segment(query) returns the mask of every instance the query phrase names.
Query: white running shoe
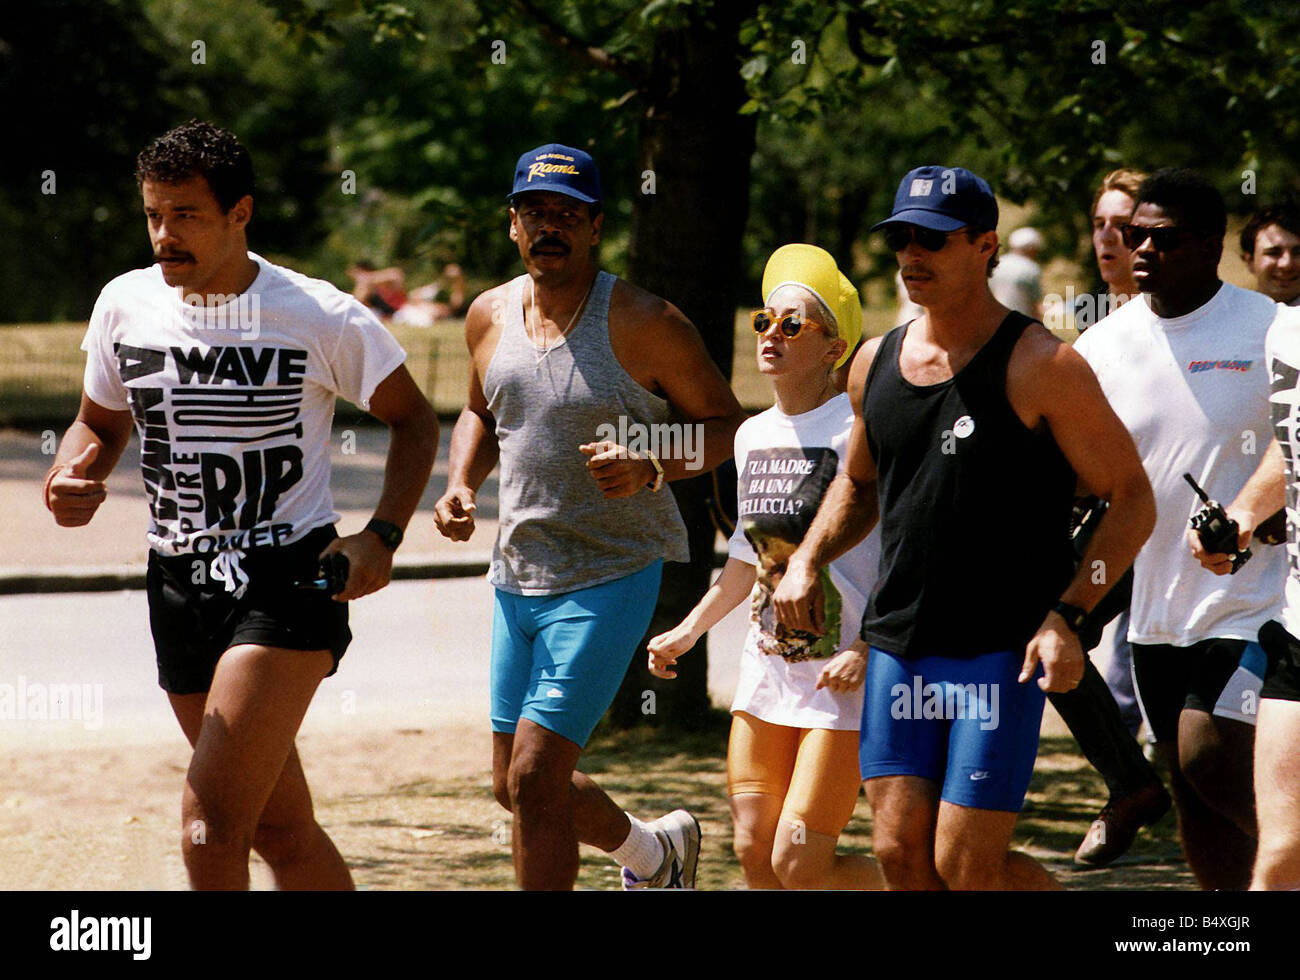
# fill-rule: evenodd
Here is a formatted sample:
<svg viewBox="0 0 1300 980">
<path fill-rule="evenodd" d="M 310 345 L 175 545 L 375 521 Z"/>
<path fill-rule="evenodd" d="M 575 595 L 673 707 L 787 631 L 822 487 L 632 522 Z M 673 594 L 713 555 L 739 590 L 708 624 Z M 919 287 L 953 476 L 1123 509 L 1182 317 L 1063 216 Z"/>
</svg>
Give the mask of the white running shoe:
<svg viewBox="0 0 1300 980">
<path fill-rule="evenodd" d="M 664 848 L 665 856 L 658 870 L 649 879 L 640 879 L 627 867 L 622 868 L 622 890 L 651 889 L 694 889 L 702 833 L 698 821 L 687 811 L 679 809 L 648 823 Z"/>
</svg>

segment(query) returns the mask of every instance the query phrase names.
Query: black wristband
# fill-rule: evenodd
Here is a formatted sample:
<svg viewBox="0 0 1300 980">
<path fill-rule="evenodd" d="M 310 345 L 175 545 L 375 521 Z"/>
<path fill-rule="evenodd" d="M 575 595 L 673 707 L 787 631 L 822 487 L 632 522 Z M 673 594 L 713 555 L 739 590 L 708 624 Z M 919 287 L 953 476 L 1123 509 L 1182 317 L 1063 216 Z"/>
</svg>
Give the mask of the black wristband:
<svg viewBox="0 0 1300 980">
<path fill-rule="evenodd" d="M 388 549 L 395 552 L 402 542 L 404 536 L 401 528 L 390 522 L 372 518 L 363 529 L 375 534 Z"/>
</svg>

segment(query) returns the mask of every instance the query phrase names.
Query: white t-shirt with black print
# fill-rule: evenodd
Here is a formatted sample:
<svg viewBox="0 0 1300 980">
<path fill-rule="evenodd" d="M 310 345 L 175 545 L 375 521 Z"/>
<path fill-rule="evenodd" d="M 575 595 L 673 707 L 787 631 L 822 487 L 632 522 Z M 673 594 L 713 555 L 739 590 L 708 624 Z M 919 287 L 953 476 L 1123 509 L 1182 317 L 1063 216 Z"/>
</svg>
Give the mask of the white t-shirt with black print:
<svg viewBox="0 0 1300 980">
<path fill-rule="evenodd" d="M 857 640 L 866 601 L 878 573 L 880 551 L 878 529 L 822 571 L 826 632 L 823 636 L 785 628 L 776 622 L 770 599 L 790 556 L 802 540 L 832 480 L 844 468 L 853 414 L 849 397 L 842 393 L 809 412 L 790 417 L 775 406 L 743 423 L 734 438 L 737 471 L 738 523 L 729 543 L 729 556 L 757 566 L 757 579 L 751 598 L 751 621 L 742 656 L 740 674 L 732 711 L 743 711 L 770 723 L 806 729 L 859 730 L 864 689 L 844 693 L 816 688 L 817 678 L 830 658 Z"/>
<path fill-rule="evenodd" d="M 141 469 L 151 513 L 148 543 L 159 555 L 203 554 L 289 544 L 316 527 L 337 521 L 330 489 L 329 441 L 336 394 L 365 408 L 378 385 L 405 360 L 405 352 L 381 323 L 359 302 L 328 283 L 305 276 L 249 253 L 260 269 L 248 290 L 218 306 L 189 305 L 164 281 L 158 265 L 126 273 L 105 286 L 96 303 L 82 347 L 87 353 L 84 389 L 90 399 L 109 410 L 131 410 L 141 442 Z"/>
</svg>

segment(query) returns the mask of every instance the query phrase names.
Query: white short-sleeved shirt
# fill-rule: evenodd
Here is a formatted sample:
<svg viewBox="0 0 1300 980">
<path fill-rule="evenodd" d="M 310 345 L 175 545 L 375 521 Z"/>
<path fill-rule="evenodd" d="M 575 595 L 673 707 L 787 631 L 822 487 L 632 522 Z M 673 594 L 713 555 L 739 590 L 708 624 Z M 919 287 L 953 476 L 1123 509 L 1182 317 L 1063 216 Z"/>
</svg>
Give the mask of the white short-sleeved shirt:
<svg viewBox="0 0 1300 980">
<path fill-rule="evenodd" d="M 1272 436 L 1265 338 L 1280 306 L 1266 296 L 1224 283 L 1207 303 L 1180 318 L 1159 318 L 1144 294 L 1111 313 L 1077 340 L 1074 347 L 1091 365 L 1110 404 L 1132 436 L 1156 496 L 1157 525 L 1135 561 L 1129 640 L 1136 643 L 1187 646 L 1211 638 L 1256 640 L 1260 625 L 1280 614 L 1285 568 L 1283 548 L 1255 546 L 1253 558 L 1233 576 L 1216 576 L 1201 568 L 1183 539 L 1190 516 L 1202 506 L 1183 476 L 1189 472 L 1211 498 L 1225 505 L 1234 499 L 1259 464 Z"/>
<path fill-rule="evenodd" d="M 147 540 L 163 556 L 289 544 L 316 527 L 337 521 L 330 490 L 329 438 L 336 394 L 366 408 L 376 387 L 406 359 L 400 345 L 362 304 L 329 284 L 302 275 L 249 253 L 260 269 L 247 291 L 219 306 L 188 305 L 164 280 L 158 265 L 117 276 L 100 292 L 82 347 L 87 353 L 84 389 L 89 398 L 108 409 L 132 411 L 141 444 L 141 468 L 152 517 Z"/>
<path fill-rule="evenodd" d="M 729 543 L 729 556 L 757 566 L 757 580 L 751 598 L 750 628 L 745 643 L 732 711 L 744 711 L 770 723 L 808 729 L 859 730 L 864 690 L 837 692 L 816 688 L 816 680 L 829 659 L 857 639 L 866 602 L 877 575 L 880 554 L 878 528 L 821 573 L 826 613 L 826 634 L 820 637 L 777 628 L 770 599 L 787 558 L 802 540 L 833 478 L 844 468 L 853 413 L 848 395 L 842 393 L 809 412 L 790 417 L 775 406 L 743 423 L 734 437 L 739 521 Z"/>
<path fill-rule="evenodd" d="M 996 299 L 1005 306 L 1031 317 L 1037 316 L 1037 307 L 1042 298 L 1041 267 L 1027 256 L 1014 252 L 1009 252 L 1001 257 L 988 284 Z"/>
</svg>

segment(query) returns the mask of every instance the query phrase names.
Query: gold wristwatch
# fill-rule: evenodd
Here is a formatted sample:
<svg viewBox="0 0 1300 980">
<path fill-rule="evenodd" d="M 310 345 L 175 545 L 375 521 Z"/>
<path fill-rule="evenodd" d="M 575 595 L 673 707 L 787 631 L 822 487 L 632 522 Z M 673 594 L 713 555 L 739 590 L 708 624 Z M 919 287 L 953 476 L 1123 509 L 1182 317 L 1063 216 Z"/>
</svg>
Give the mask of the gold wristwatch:
<svg viewBox="0 0 1300 980">
<path fill-rule="evenodd" d="M 660 462 L 653 452 L 647 451 L 647 457 L 652 464 L 655 470 L 655 479 L 646 485 L 650 492 L 657 492 L 662 489 L 665 479 L 664 470 Z"/>
</svg>

